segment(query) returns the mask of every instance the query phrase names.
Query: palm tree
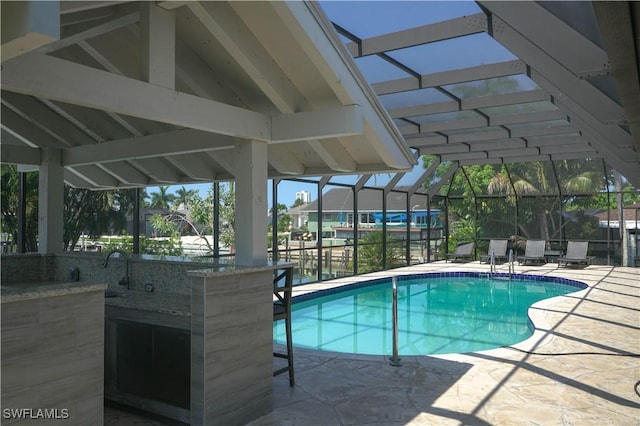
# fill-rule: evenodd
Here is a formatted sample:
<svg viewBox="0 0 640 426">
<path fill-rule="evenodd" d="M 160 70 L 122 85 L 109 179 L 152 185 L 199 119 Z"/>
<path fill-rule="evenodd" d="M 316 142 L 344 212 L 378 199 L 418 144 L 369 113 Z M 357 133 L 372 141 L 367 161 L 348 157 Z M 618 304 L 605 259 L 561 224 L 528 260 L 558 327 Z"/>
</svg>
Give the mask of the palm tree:
<svg viewBox="0 0 640 426">
<path fill-rule="evenodd" d="M 502 194 L 511 195 L 510 200 L 514 200 L 523 196 L 535 196 L 535 202 L 532 207 L 538 222 L 538 227 L 541 233 L 540 237 L 546 241 L 550 240 L 549 224 L 547 220 L 561 194 L 570 194 L 591 192 L 597 189 L 602 179 L 601 173 L 595 166 L 595 162 L 588 160 L 571 162 L 564 160 L 555 162 L 555 172 L 551 162 L 537 162 L 513 164 L 510 168 L 511 172 L 509 177 L 504 170 L 494 176 L 489 183 L 488 194 Z M 528 237 L 526 230 L 520 225 L 524 235 Z"/>
<path fill-rule="evenodd" d="M 64 202 L 64 230 L 63 239 L 65 250 L 73 250 L 81 235 L 85 233 L 93 237 L 106 233 L 117 233 L 126 230 L 126 215 L 131 210 L 133 203 L 133 190 L 109 190 L 95 191 L 87 189 L 69 187 L 65 185 Z"/>
<path fill-rule="evenodd" d="M 194 189 L 188 190 L 183 186 L 180 189 L 176 190 L 175 197 L 173 201 L 174 205 L 179 209 L 182 204 L 184 207 L 188 207 L 189 202 L 193 197 L 193 196 L 197 194 L 197 190 Z"/>
<path fill-rule="evenodd" d="M 162 209 L 169 209 L 176 197 L 174 194 L 168 193 L 170 186 L 158 186 L 159 192 L 153 192 L 150 194 L 151 198 L 150 205 L 151 208 Z"/>
</svg>

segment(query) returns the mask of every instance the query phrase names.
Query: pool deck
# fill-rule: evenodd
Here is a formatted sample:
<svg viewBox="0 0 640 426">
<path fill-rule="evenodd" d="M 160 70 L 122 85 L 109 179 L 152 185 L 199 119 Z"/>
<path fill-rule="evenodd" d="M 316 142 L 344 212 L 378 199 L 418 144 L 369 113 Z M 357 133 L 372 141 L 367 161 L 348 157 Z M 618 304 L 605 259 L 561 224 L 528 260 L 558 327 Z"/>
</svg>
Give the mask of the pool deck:
<svg viewBox="0 0 640 426">
<path fill-rule="evenodd" d="M 640 425 L 640 358 L 620 355 L 640 352 L 640 269 L 594 265 L 582 269 L 558 268 L 557 263 L 539 266 L 516 266 L 516 273 L 555 276 L 579 280 L 590 286 L 585 290 L 536 303 L 529 311 L 537 330 L 531 338 L 515 346 L 532 354 L 504 348 L 468 354 L 402 357 L 402 367 L 390 366 L 387 357 L 335 354 L 294 348 L 296 386 L 290 389 L 286 373 L 274 379 L 274 412 L 252 422 L 251 426 L 484 425 Z M 489 271 L 489 265 L 477 263 L 446 263 L 441 261 L 355 277 L 351 277 L 294 288 L 295 294 L 381 277 L 440 271 Z M 157 425 L 162 423 L 111 410 L 105 410 L 105 424 Z M 498 265 L 498 272 L 507 272 L 507 265 Z"/>
<path fill-rule="evenodd" d="M 419 356 L 403 357 L 401 367 L 392 367 L 384 357 L 325 354 L 294 348 L 296 387 L 290 388 L 285 374 L 274 379 L 274 412 L 253 422 L 250 426 L 285 425 L 512 425 L 640 425 L 640 358 L 602 354 L 640 353 L 640 269 L 593 265 L 582 269 L 558 268 L 556 263 L 539 266 L 516 266 L 516 272 L 569 278 L 585 282 L 590 288 L 572 294 L 538 302 L 529 311 L 536 328 L 535 336 L 515 346 L 538 354 L 523 353 L 508 349 L 498 349 L 462 355 Z M 490 267 L 485 264 L 436 262 L 356 277 L 352 277 L 295 288 L 296 294 L 376 277 L 453 270 L 486 272 Z M 498 272 L 508 272 L 508 265 L 498 265 Z"/>
</svg>

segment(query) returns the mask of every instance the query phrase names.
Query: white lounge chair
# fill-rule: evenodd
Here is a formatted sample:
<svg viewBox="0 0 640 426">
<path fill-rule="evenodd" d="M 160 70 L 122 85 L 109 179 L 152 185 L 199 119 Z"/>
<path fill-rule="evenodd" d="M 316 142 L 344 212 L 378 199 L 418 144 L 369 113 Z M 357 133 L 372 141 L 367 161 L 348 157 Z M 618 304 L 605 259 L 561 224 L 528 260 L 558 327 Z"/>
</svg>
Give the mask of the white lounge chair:
<svg viewBox="0 0 640 426">
<path fill-rule="evenodd" d="M 567 244 L 567 252 L 565 256 L 560 256 L 558 259 L 558 266 L 567 266 L 570 264 L 578 266 L 585 266 L 590 265 L 593 258 L 593 256 L 587 256 L 588 248 L 588 242 L 576 241 L 569 241 Z"/>
</svg>

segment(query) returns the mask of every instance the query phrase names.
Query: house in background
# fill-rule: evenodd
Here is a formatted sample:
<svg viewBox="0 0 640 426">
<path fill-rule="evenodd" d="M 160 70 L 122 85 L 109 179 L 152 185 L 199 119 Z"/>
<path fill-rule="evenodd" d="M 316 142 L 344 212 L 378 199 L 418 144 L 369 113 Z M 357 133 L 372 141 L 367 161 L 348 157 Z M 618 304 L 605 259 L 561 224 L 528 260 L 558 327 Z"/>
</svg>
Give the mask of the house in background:
<svg viewBox="0 0 640 426">
<path fill-rule="evenodd" d="M 305 209 L 308 205 L 302 205 L 290 208 L 286 213 L 291 217 L 292 221 L 292 229 L 297 230 L 303 229 L 307 225 L 309 216 L 307 211 L 303 209 Z"/>
<path fill-rule="evenodd" d="M 421 240 L 425 238 L 427 230 L 431 229 L 431 238 L 440 238 L 442 233 L 442 223 L 440 217 L 440 210 L 431 208 L 430 213 L 425 204 L 415 204 L 407 212 L 406 194 L 391 192 L 387 195 L 386 216 L 383 212 L 383 191 L 371 189 L 363 189 L 358 192 L 357 215 L 354 211 L 354 201 L 353 192 L 348 188 L 333 188 L 322 195 L 322 239 L 336 240 L 337 243 L 343 243 L 354 238 L 354 223 L 357 224 L 357 238 L 361 238 L 368 233 L 382 229 L 385 221 L 388 232 L 402 240 L 406 239 L 407 231 L 407 220 L 409 220 L 411 240 Z M 319 230 L 318 199 L 301 209 L 308 214 L 308 231 L 315 236 Z"/>
</svg>

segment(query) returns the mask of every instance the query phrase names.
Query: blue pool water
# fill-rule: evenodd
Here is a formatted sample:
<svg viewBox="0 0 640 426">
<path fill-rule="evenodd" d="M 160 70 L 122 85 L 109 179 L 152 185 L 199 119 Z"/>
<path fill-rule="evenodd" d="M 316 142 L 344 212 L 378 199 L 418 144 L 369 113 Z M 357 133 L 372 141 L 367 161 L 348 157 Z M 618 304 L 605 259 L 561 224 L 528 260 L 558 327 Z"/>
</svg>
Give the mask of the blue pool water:
<svg viewBox="0 0 640 426">
<path fill-rule="evenodd" d="M 517 343 L 531 336 L 533 329 L 527 314 L 528 308 L 537 301 L 574 292 L 588 287 L 583 283 L 560 278 L 519 275 L 510 280 L 505 276 L 497 276 L 492 279 L 478 273 L 460 272 L 416 275 L 398 277 L 398 349 L 400 355 L 420 355 L 474 352 Z M 379 279 L 295 298 L 292 308 L 293 342 L 296 347 L 336 352 L 379 355 L 390 355 L 392 351 L 392 285 L 390 279 Z M 284 321 L 274 323 L 274 341 L 285 343 Z"/>
</svg>

